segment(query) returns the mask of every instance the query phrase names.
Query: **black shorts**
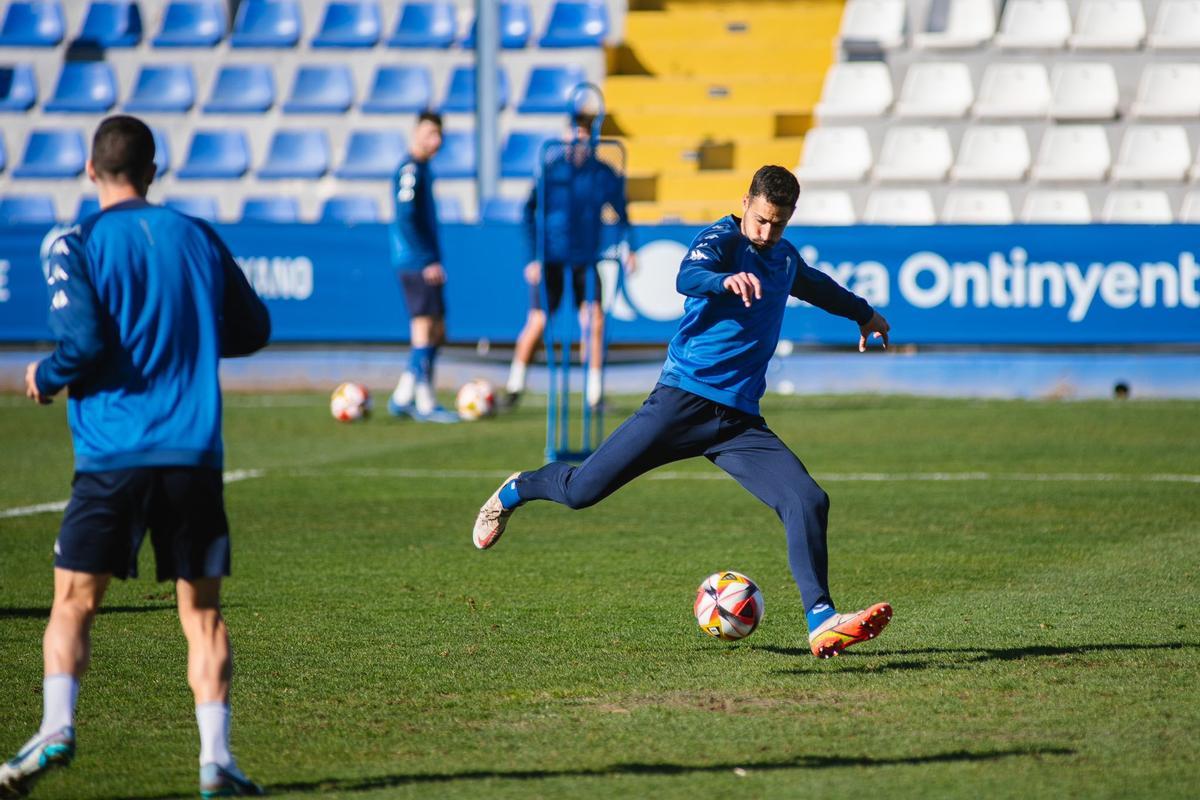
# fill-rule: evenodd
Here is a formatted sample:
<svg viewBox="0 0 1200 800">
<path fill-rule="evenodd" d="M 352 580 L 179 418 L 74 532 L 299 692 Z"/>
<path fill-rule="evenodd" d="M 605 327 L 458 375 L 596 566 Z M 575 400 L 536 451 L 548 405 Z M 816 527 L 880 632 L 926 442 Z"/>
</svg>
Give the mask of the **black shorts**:
<svg viewBox="0 0 1200 800">
<path fill-rule="evenodd" d="M 223 477 L 220 470 L 207 467 L 143 467 L 100 472 L 76 472 L 72 484 L 72 492 L 55 546 L 55 567 L 92 574 L 111 574 L 120 579 L 137 576 L 138 551 L 149 528 L 155 556 L 158 581 L 226 576 L 230 574 L 230 546 L 228 524 L 223 501 Z"/>
<path fill-rule="evenodd" d="M 428 316 L 438 318 L 445 318 L 445 307 L 443 293 L 443 285 L 430 285 L 425 281 L 421 270 L 401 270 L 399 274 L 404 293 L 407 309 L 410 317 L 417 317 Z"/>
<path fill-rule="evenodd" d="M 535 284 L 530 287 L 530 308 L 541 309 L 552 315 L 560 306 L 565 286 L 564 273 L 568 269 L 561 263 L 550 262 L 546 264 L 542 272 L 545 289 L 545 298 L 541 284 Z M 593 263 L 587 267 L 582 266 L 570 268 L 574 304 L 576 309 L 580 308 L 589 297 L 594 302 L 599 302 L 601 298 L 599 272 Z"/>
</svg>

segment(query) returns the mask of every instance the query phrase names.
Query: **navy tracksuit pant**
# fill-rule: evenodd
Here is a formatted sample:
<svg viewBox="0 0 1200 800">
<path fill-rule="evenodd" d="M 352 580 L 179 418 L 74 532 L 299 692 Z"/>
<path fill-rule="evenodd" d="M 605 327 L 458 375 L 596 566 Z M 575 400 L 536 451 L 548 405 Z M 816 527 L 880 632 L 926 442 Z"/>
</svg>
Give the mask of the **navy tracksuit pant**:
<svg viewBox="0 0 1200 800">
<path fill-rule="evenodd" d="M 677 388 L 658 384 L 638 411 L 618 427 L 578 468 L 556 461 L 534 471 L 520 474 L 516 489 L 522 500 L 546 499 L 577 509 L 593 505 L 636 477 L 664 464 L 703 455 L 730 475 L 778 514 L 786 530 L 789 564 L 807 611 L 819 603 L 833 604 L 828 590 L 826 537 L 829 498 L 808 473 L 803 464 L 767 426 L 763 418 L 709 400 Z"/>
</svg>

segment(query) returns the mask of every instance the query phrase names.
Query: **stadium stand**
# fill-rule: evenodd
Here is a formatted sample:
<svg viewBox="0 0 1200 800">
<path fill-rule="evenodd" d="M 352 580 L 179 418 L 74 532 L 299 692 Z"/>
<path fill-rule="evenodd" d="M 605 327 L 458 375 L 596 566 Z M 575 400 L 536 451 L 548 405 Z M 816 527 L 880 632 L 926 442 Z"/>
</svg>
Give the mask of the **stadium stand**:
<svg viewBox="0 0 1200 800">
<path fill-rule="evenodd" d="M 297 70 L 289 98 L 283 106 L 284 114 L 341 113 L 347 111 L 354 102 L 355 92 L 353 79 L 350 68 L 342 63 L 331 65 L 303 65 Z"/>
<path fill-rule="evenodd" d="M 439 221 L 444 224 L 460 223 L 464 221 L 464 215 L 462 205 L 458 198 L 453 196 L 444 196 L 434 198 Z"/>
<path fill-rule="evenodd" d="M 877 189 L 871 193 L 868 199 L 863 221 L 869 224 L 902 225 L 930 225 L 936 223 L 937 219 L 932 198 L 928 191 L 921 189 Z"/>
<path fill-rule="evenodd" d="M 357 180 L 389 180 L 406 154 L 406 142 L 403 135 L 392 131 L 356 130 L 351 132 L 346 148 L 346 152 L 342 165 L 336 172 L 337 178 Z"/>
<path fill-rule="evenodd" d="M 1102 221 L 1110 223 L 1151 224 L 1170 224 L 1174 219 L 1169 198 L 1165 192 L 1157 190 L 1120 190 L 1109 193 L 1101 213 Z"/>
<path fill-rule="evenodd" d="M 155 143 L 155 152 L 156 178 L 160 178 L 168 174 L 171 168 L 171 151 L 168 137 L 162 128 L 152 126 L 151 128 Z"/>
<path fill-rule="evenodd" d="M 502 178 L 532 178 L 544 144 L 558 136 L 557 132 L 516 130 L 510 133 L 503 146 L 500 161 Z"/>
<path fill-rule="evenodd" d="M 474 65 L 463 65 L 453 68 L 445 96 L 439 110 L 444 113 L 474 113 L 476 106 L 476 71 Z M 497 105 L 499 111 L 508 106 L 509 88 L 507 74 L 502 68 L 498 73 L 497 92 Z"/>
<path fill-rule="evenodd" d="M 449 48 L 457 37 L 457 15 L 454 3 L 436 0 L 432 2 L 410 2 L 405 4 L 393 33 L 387 42 L 390 47 L 403 48 Z"/>
<path fill-rule="evenodd" d="M 363 112 L 380 114 L 403 113 L 417 113 L 431 106 L 432 96 L 432 82 L 429 70 L 424 65 L 379 66 L 375 74 L 369 93 L 362 105 Z"/>
<path fill-rule="evenodd" d="M 164 200 L 164 205 L 185 214 L 211 222 L 218 221 L 218 205 L 215 197 L 208 195 L 186 195 L 184 196 L 169 196 Z"/>
<path fill-rule="evenodd" d="M 99 201 L 97 197 L 93 195 L 85 195 L 80 197 L 75 216 L 73 221 L 79 221 L 91 215 L 100 211 Z"/>
<path fill-rule="evenodd" d="M 476 148 L 476 139 L 474 131 L 460 130 L 445 130 L 443 134 L 443 143 L 441 149 L 431 162 L 431 167 L 435 178 L 453 179 L 458 178 L 470 178 L 475 175 L 477 159 Z"/>
<path fill-rule="evenodd" d="M 244 131 L 237 129 L 198 129 L 193 134 L 190 147 L 184 165 L 176 172 L 180 179 L 216 179 L 241 177 L 249 168 L 249 150 Z"/>
<path fill-rule="evenodd" d="M 165 10 L 161 27 L 153 42 L 155 47 L 206 48 L 214 46 L 223 39 L 226 27 L 224 7 L 225 3 L 220 0 L 171 0 Z"/>
<path fill-rule="evenodd" d="M 52 224 L 56 219 L 56 213 L 52 196 L 43 194 L 29 195 L 6 195 L 0 198 L 0 222 L 7 224 Z"/>
<path fill-rule="evenodd" d="M 32 64 L 22 63 L 9 66 L 0 66 L 0 113 L 7 112 L 23 112 L 30 108 L 37 102 L 37 86 Z"/>
<path fill-rule="evenodd" d="M 796 210 L 791 220 L 791 224 L 817 226 L 835 226 L 852 225 L 857 222 L 852 200 L 848 192 L 837 190 L 818 190 L 803 191 L 799 199 Z"/>
<path fill-rule="evenodd" d="M 324 130 L 277 130 L 271 142 L 265 163 L 258 169 L 257 174 L 261 179 L 313 179 L 321 177 L 328 171 L 330 158 L 328 140 Z"/>
<path fill-rule="evenodd" d="M 266 111 L 275 104 L 275 83 L 271 68 L 265 64 L 232 64 L 221 67 L 213 86 L 209 101 L 204 107 L 205 113 L 258 113 Z"/>
<path fill-rule="evenodd" d="M 3 131 L 0 131 L 0 172 L 3 172 L 7 165 L 7 153 L 4 141 Z"/>
<path fill-rule="evenodd" d="M 143 30 L 140 8 L 134 0 L 94 0 L 89 6 L 81 31 L 74 42 L 78 45 L 106 48 L 126 48 L 138 46 L 142 38 Z"/>
<path fill-rule="evenodd" d="M 532 34 L 532 12 L 529 4 L 520 0 L 513 2 L 503 0 L 499 7 L 501 36 L 500 44 L 503 49 L 522 49 L 526 47 Z M 471 49 L 475 47 L 476 23 L 473 22 L 469 33 L 463 43 L 464 48 Z"/>
<path fill-rule="evenodd" d="M 1021 221 L 1029 223 L 1050 224 L 1087 224 L 1092 222 L 1092 213 L 1087 194 L 1079 190 L 1048 190 L 1039 189 L 1028 192 L 1021 214 Z"/>
<path fill-rule="evenodd" d="M 586 76 L 583 70 L 576 66 L 543 65 L 534 67 L 530 72 L 525 92 L 518 109 L 523 114 L 549 113 L 561 114 L 567 111 L 571 95 L 577 86 L 585 81 Z"/>
<path fill-rule="evenodd" d="M 296 0 L 244 0 L 238 7 L 230 40 L 231 46 L 235 48 L 294 48 L 299 41 L 302 24 L 300 7 Z"/>
<path fill-rule="evenodd" d="M 362 195 L 344 195 L 330 197 L 325 201 L 320 218 L 322 222 L 330 222 L 346 224 L 356 224 L 376 222 L 380 221 L 377 202 L 374 197 Z"/>
<path fill-rule="evenodd" d="M 63 40 L 65 28 L 63 10 L 58 0 L 14 0 L 8 6 L 3 21 L 0 25 L 0 47 L 55 47 Z"/>
<path fill-rule="evenodd" d="M 948 192 L 945 201 L 940 221 L 946 224 L 972 224 L 995 225 L 1009 224 L 1013 222 L 1012 203 L 1006 191 L 994 189 L 961 189 Z"/>
<path fill-rule="evenodd" d="M 553 7 L 545 32 L 538 42 L 542 48 L 564 48 L 597 47 L 601 46 L 609 30 L 607 7 L 602 0 L 558 0 Z"/>
<path fill-rule="evenodd" d="M 64 64 L 52 97 L 44 106 L 45 112 L 55 112 L 101 114 L 112 108 L 116 101 L 116 83 L 112 68 L 107 62 L 69 61 Z"/>
<path fill-rule="evenodd" d="M 369 48 L 375 46 L 381 38 L 382 31 L 381 12 L 377 3 L 360 0 L 345 2 L 335 0 L 327 5 L 320 29 L 310 44 L 315 48 Z"/>
<path fill-rule="evenodd" d="M 30 131 L 21 160 L 12 173 L 16 178 L 74 178 L 83 172 L 87 154 L 83 133 L 77 129 L 35 129 Z"/>
<path fill-rule="evenodd" d="M 185 113 L 194 106 L 196 97 L 195 80 L 191 66 L 185 63 L 146 65 L 141 68 L 132 92 L 124 105 L 124 110 L 131 113 Z"/>
<path fill-rule="evenodd" d="M 480 216 L 484 222 L 519 223 L 523 221 L 524 215 L 525 201 L 517 198 L 503 197 L 493 197 L 484 202 Z"/>
<path fill-rule="evenodd" d="M 300 218 L 299 211 L 299 206 L 295 197 L 276 195 L 248 197 L 244 199 L 240 220 L 244 222 L 281 224 L 298 222 Z"/>
</svg>

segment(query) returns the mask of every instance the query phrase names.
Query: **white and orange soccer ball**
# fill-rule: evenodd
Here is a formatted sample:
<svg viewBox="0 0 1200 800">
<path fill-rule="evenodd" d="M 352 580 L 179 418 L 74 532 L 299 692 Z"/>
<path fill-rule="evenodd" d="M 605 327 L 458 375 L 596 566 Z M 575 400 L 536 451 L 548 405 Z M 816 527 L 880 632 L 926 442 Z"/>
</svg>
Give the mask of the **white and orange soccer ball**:
<svg viewBox="0 0 1200 800">
<path fill-rule="evenodd" d="M 364 419 L 369 416 L 372 404 L 368 388 L 363 384 L 355 382 L 344 382 L 337 387 L 332 394 L 330 402 L 330 410 L 333 417 L 340 422 L 353 422 Z"/>
<path fill-rule="evenodd" d="M 456 398 L 456 410 L 462 419 L 472 421 L 494 414 L 496 406 L 496 392 L 492 384 L 486 380 L 478 378 L 469 381 L 460 388 Z"/>
<path fill-rule="evenodd" d="M 745 575 L 732 571 L 722 571 L 710 575 L 698 588 L 694 608 L 695 617 L 700 628 L 709 635 L 724 640 L 738 640 L 750 635 L 761 621 L 764 611 L 763 597 L 757 585 Z"/>
</svg>

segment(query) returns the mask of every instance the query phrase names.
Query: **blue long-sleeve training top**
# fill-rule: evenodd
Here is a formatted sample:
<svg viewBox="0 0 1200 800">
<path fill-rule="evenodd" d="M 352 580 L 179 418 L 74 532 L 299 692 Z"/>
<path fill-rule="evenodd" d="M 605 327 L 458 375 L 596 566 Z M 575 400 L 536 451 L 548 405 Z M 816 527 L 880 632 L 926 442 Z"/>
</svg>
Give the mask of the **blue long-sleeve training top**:
<svg viewBox="0 0 1200 800">
<path fill-rule="evenodd" d="M 870 305 L 823 273 L 806 265 L 793 245 L 785 239 L 760 251 L 740 232 L 740 220 L 730 214 L 696 235 L 677 275 L 676 289 L 685 296 L 684 314 L 669 347 L 660 382 L 752 414 L 759 414 L 759 402 L 766 388 L 765 373 L 778 342 L 788 296 L 799 298 L 831 313 L 865 324 L 875 314 Z M 762 297 L 746 307 L 741 298 L 722 286 L 730 274 L 750 272 L 761 281 Z"/>
<path fill-rule="evenodd" d="M 603 207 L 609 205 L 615 214 L 621 238 L 628 241 L 630 233 L 624 181 L 611 167 L 591 154 L 569 158 L 577 144 L 567 147 L 563 153 L 546 164 L 526 203 L 524 218 L 531 259 L 537 257 L 537 209 L 539 190 L 545 193 L 546 209 L 544 217 L 543 258 L 548 263 L 575 265 L 590 265 L 599 258 L 603 234 Z"/>
<path fill-rule="evenodd" d="M 146 466 L 223 466 L 222 407 L 217 367 L 221 356 L 246 355 L 266 345 L 270 334 L 269 313 L 216 233 L 204 222 L 141 200 L 124 201 L 84 220 L 53 243 L 47 268 L 51 328 L 57 343 L 54 353 L 39 363 L 35 377 L 39 392 L 48 397 L 69 386 L 68 419 L 73 437 L 77 471 L 90 472 Z"/>
<path fill-rule="evenodd" d="M 392 187 L 394 206 L 394 219 L 389 228 L 393 267 L 400 270 L 419 270 L 431 264 L 442 262 L 438 234 L 432 172 L 429 162 L 417 161 L 411 158 L 402 163 L 393 177 Z"/>
</svg>

